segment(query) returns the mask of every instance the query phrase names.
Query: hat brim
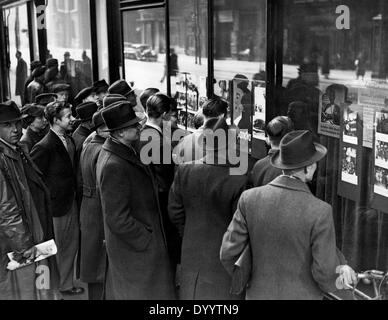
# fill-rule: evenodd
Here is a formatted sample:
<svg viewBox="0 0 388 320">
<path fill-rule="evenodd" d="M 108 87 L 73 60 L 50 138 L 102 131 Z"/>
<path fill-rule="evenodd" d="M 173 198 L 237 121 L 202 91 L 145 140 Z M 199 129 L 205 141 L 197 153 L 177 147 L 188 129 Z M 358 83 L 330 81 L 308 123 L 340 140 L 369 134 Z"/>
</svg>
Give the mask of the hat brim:
<svg viewBox="0 0 388 320">
<path fill-rule="evenodd" d="M 4 120 L 0 120 L 0 124 L 6 123 L 10 123 L 19 121 L 27 118 L 28 117 L 30 116 L 26 114 L 24 115 L 23 115 L 20 117 L 14 119 L 6 120 L 2 121 Z"/>
<path fill-rule="evenodd" d="M 137 123 L 142 122 L 140 121 L 144 120 L 137 117 L 133 119 L 122 125 L 118 127 L 105 130 L 102 132 L 111 132 L 126 128 L 132 126 Z"/>
<path fill-rule="evenodd" d="M 316 150 L 315 154 L 307 160 L 303 162 L 291 165 L 283 163 L 280 158 L 280 150 L 279 150 L 271 157 L 270 162 L 273 167 L 283 170 L 290 170 L 303 168 L 307 166 L 311 165 L 321 160 L 325 157 L 327 153 L 327 149 L 323 145 L 316 143 L 314 143 Z"/>
</svg>

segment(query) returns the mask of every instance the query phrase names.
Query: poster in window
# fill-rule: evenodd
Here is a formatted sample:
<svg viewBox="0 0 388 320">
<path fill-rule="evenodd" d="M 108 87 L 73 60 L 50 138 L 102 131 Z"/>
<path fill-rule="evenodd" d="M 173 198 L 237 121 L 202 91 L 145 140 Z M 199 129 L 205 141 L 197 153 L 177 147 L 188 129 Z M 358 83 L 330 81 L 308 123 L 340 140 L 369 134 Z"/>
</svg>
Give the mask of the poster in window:
<svg viewBox="0 0 388 320">
<path fill-rule="evenodd" d="M 362 127 L 361 122 L 362 114 L 360 106 L 353 104 L 342 104 L 343 112 L 343 123 L 342 138 L 343 142 L 355 145 L 359 145 L 360 128 Z"/>
<path fill-rule="evenodd" d="M 360 200 L 361 193 L 362 144 L 362 108 L 357 103 L 357 98 L 354 103 L 349 102 L 341 104 L 340 133 L 340 170 L 338 180 L 338 195 L 357 202 Z"/>
<path fill-rule="evenodd" d="M 375 128 L 374 151 L 374 197 L 372 206 L 376 209 L 384 212 L 388 212 L 388 112 L 375 112 Z"/>
<path fill-rule="evenodd" d="M 350 184 L 358 186 L 357 158 L 357 150 L 355 147 L 347 146 L 343 146 L 342 151 L 342 157 L 341 176 L 341 180 Z"/>
<path fill-rule="evenodd" d="M 374 145 L 374 128 L 375 112 L 381 112 L 383 109 L 388 107 L 388 86 L 386 89 L 373 87 L 373 84 L 368 84 L 369 87 L 360 89 L 359 99 L 359 103 L 363 108 L 363 146 L 367 148 L 373 149 Z"/>
<path fill-rule="evenodd" d="M 239 138 L 247 141 L 249 146 L 249 150 L 251 150 L 252 143 L 253 111 L 253 96 L 249 80 L 241 79 L 233 79 L 233 90 L 232 113 L 232 123 L 240 129 Z"/>
<path fill-rule="evenodd" d="M 346 86 L 334 84 L 327 87 L 326 89 L 320 97 L 319 110 L 319 118 L 318 133 L 324 135 L 331 137 L 338 138 L 340 137 L 340 129 L 341 105 L 346 101 L 348 88 Z"/>
<path fill-rule="evenodd" d="M 187 108 L 193 111 L 197 111 L 199 107 L 199 91 L 198 87 L 194 78 L 191 74 L 187 73 L 182 73 L 178 75 L 177 88 L 176 86 L 177 92 L 175 97 L 178 104 L 178 108 L 185 109 L 186 107 L 186 101 L 187 103 Z"/>
<path fill-rule="evenodd" d="M 254 102 L 253 125 L 253 138 L 261 140 L 265 140 L 266 138 L 265 132 L 266 118 L 266 93 L 265 82 L 256 82 L 254 88 Z"/>
</svg>

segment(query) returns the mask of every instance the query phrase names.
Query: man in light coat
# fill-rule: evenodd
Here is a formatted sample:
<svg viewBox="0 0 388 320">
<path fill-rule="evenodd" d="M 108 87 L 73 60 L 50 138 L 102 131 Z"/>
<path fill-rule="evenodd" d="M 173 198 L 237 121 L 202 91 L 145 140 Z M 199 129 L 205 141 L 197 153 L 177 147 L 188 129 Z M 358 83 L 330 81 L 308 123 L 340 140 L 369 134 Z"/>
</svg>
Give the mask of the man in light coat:
<svg viewBox="0 0 388 320">
<path fill-rule="evenodd" d="M 306 183 L 311 180 L 317 167 L 317 162 L 327 154 L 326 148 L 319 144 L 313 143 L 313 134 L 309 131 L 295 131 L 285 135 L 280 144 L 280 150 L 271 157 L 271 164 L 283 171 L 283 175 L 277 178 L 268 185 L 263 187 L 252 189 L 242 194 L 235 215 L 224 236 L 220 254 L 221 260 L 227 270 L 232 273 L 236 261 L 249 243 L 251 247 L 252 261 L 251 277 L 246 292 L 246 300 L 292 299 L 322 299 L 324 292 L 332 292 L 337 290 L 336 285 L 340 282 L 350 285 L 357 278 L 351 268 L 345 265 L 344 258 L 336 248 L 335 233 L 331 206 L 312 195 Z"/>
</svg>

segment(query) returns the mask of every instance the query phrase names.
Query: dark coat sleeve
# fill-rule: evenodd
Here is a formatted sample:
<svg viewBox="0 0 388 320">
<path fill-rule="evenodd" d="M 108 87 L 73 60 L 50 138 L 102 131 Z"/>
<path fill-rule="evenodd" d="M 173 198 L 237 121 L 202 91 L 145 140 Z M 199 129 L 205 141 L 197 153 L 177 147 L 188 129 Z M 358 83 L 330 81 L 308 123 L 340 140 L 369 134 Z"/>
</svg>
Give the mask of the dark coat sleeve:
<svg viewBox="0 0 388 320">
<path fill-rule="evenodd" d="M 13 251 L 20 254 L 29 249 L 34 245 L 32 237 L 22 220 L 22 212 L 18 205 L 14 194 L 6 180 L 2 171 L 0 169 L 0 238 L 8 242 Z"/>
<path fill-rule="evenodd" d="M 135 190 L 128 185 L 131 180 L 130 174 L 124 174 L 120 163 L 116 162 L 108 162 L 105 166 L 99 182 L 99 188 L 102 204 L 103 212 L 105 212 L 105 222 L 110 231 L 118 236 L 136 251 L 142 251 L 147 247 L 151 239 L 152 229 L 145 224 L 133 217 L 131 205 L 131 194 L 135 194 Z M 122 174 L 117 174 L 119 172 Z"/>
<path fill-rule="evenodd" d="M 238 259 L 244 250 L 249 241 L 248 229 L 246 220 L 244 204 L 244 193 L 240 199 L 238 203 L 237 209 L 229 226 L 223 238 L 220 254 L 220 259 L 222 264 L 229 274 L 233 274 L 234 264 Z"/>
<path fill-rule="evenodd" d="M 43 174 L 45 177 L 50 164 L 50 159 L 51 151 L 39 144 L 38 144 L 33 147 L 33 148 L 30 155 L 35 164 Z"/>
<path fill-rule="evenodd" d="M 322 212 L 322 213 L 315 223 L 312 230 L 311 237 L 311 245 L 313 260 L 311 269 L 313 277 L 323 291 L 328 292 L 336 291 L 335 284 L 336 269 L 341 263 L 336 246 L 335 239 L 336 239 L 331 207 L 329 205 L 326 210 Z"/>
<path fill-rule="evenodd" d="M 184 227 L 185 223 L 185 212 L 183 202 L 182 192 L 180 184 L 181 168 L 180 166 L 176 173 L 173 184 L 170 190 L 169 197 L 168 211 L 170 220 L 175 226 L 178 229 L 180 236 L 183 236 Z"/>
</svg>

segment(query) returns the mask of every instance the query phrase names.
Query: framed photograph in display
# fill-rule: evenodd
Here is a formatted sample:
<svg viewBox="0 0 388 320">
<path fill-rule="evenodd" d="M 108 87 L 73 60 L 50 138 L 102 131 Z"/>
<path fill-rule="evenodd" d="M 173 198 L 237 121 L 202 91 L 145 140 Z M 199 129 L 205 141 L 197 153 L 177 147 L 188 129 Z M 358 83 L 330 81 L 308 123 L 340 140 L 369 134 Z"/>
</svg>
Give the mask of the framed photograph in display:
<svg viewBox="0 0 388 320">
<path fill-rule="evenodd" d="M 372 207 L 378 210 L 388 213 L 388 112 L 375 112 L 375 124 L 374 147 L 374 162 L 373 193 L 374 193 L 373 198 Z"/>
<path fill-rule="evenodd" d="M 341 103 L 340 132 L 340 161 L 339 165 L 340 171 L 338 179 L 338 195 L 352 200 L 356 202 L 360 201 L 361 184 L 362 174 L 361 176 L 362 164 L 362 108 L 355 103 Z"/>
</svg>

